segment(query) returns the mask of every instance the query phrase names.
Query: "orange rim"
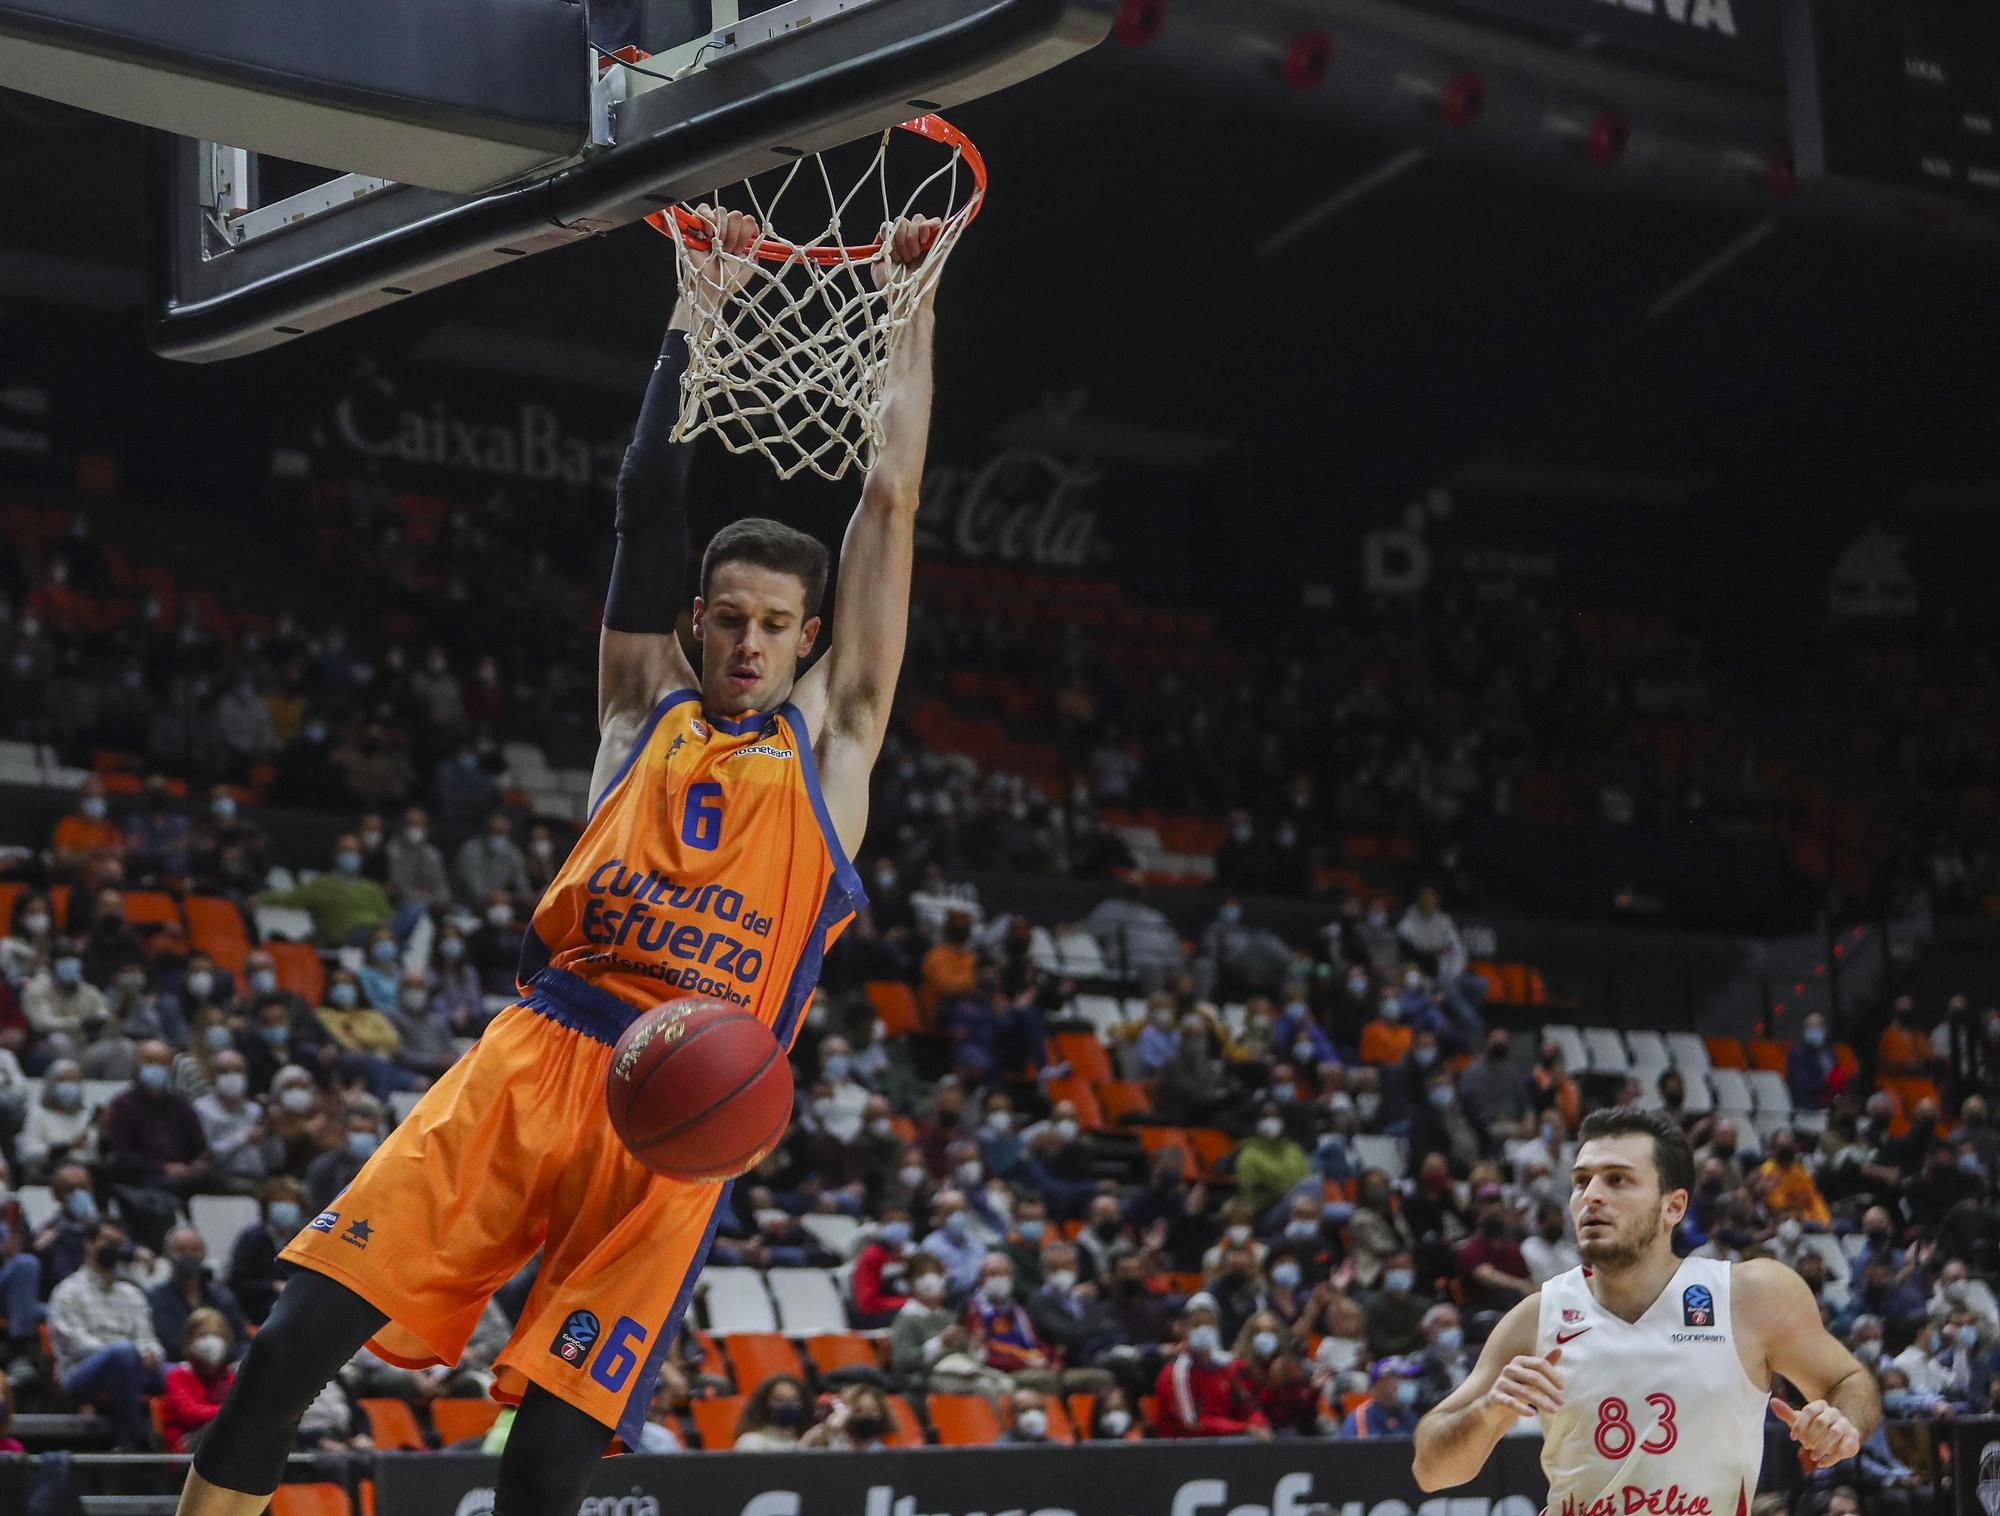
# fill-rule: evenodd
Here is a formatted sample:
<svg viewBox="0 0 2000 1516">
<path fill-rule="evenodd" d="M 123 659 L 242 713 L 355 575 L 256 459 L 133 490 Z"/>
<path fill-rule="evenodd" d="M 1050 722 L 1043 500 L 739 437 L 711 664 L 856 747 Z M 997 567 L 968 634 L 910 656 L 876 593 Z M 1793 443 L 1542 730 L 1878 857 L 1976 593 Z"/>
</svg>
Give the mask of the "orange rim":
<svg viewBox="0 0 2000 1516">
<path fill-rule="evenodd" d="M 965 134 L 938 115 L 927 115 L 902 124 L 898 127 L 957 150 L 964 160 L 974 182 L 973 194 L 962 212 L 962 224 L 969 224 L 979 214 L 987 187 L 987 170 L 981 153 Z M 843 247 L 801 247 L 782 238 L 764 237 L 750 252 L 760 261 L 782 263 L 803 260 L 825 265 L 869 261 L 881 253 L 881 242 Z M 678 204 L 645 217 L 647 223 L 660 233 L 673 238 L 676 234 L 668 216 L 679 227 L 679 239 L 695 250 L 707 250 L 714 229 L 685 204 Z"/>
</svg>

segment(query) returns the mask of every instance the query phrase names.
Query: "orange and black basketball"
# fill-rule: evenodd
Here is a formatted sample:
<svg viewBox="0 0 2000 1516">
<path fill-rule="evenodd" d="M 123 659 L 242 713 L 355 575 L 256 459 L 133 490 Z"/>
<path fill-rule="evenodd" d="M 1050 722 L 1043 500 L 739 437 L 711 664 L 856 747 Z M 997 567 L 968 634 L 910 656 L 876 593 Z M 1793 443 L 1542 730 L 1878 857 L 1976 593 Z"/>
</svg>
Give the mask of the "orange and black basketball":
<svg viewBox="0 0 2000 1516">
<path fill-rule="evenodd" d="M 664 1004 L 633 1021 L 617 1043 L 606 1077 L 606 1101 L 614 1130 L 643 1165 L 664 1177 L 692 1181 L 723 1181 L 750 1170 L 776 1145 L 791 1120 L 794 1083 L 786 1056 L 768 1026 L 742 1009 L 713 1000 L 690 998 Z"/>
</svg>

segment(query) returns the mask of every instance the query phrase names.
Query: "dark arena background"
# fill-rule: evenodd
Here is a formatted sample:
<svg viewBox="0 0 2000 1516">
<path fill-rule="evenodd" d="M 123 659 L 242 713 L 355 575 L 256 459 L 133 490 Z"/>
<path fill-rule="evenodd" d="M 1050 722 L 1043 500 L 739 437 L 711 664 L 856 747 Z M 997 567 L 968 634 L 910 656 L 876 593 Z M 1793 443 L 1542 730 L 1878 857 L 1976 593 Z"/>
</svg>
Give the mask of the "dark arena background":
<svg viewBox="0 0 2000 1516">
<path fill-rule="evenodd" d="M 290 1272 L 276 1256 L 515 995 L 522 927 L 585 820 L 614 483 L 674 292 L 674 248 L 639 218 L 937 106 L 983 150 L 992 188 L 944 274 L 909 650 L 859 866 L 871 903 L 831 952 L 792 1054 L 799 1108 L 784 1142 L 732 1189 L 638 1448 L 604 1463 L 581 1512 L 605 1516 L 1536 1516 L 1545 1492 L 1532 1422 L 1465 1489 L 1426 1497 L 1410 1475 L 1413 1421 L 1461 1382 L 1501 1313 L 1576 1258 L 1566 1200 L 1575 1126 L 1614 1103 L 1668 1110 L 1700 1164 L 1682 1250 L 1792 1265 L 1882 1388 L 1888 1419 L 1857 1460 L 1808 1476 L 1773 1419 L 1757 1511 L 1967 1516 L 2000 1503 L 2000 1136 L 1989 1116 L 2000 1063 L 2000 6 L 1944 0 L 809 0 L 777 7 L 687 0 L 482 0 L 431 18 L 381 3 L 122 8 L 107 0 L 0 0 L 0 1514 L 135 1516 L 173 1511 L 192 1447 Z M 472 1516 L 487 1509 L 512 1415 L 486 1394 L 531 1278 L 500 1288 L 457 1366 L 412 1372 L 362 1351 L 307 1412 L 276 1516 Z M 791 480 L 706 442 L 694 466 L 693 548 L 735 516 L 770 514 L 838 544 L 858 481 Z M 1028 1345 L 992 1337 L 991 1254 L 1006 1260 Z M 1221 1330 L 1197 1405 L 1173 1369 L 1201 1323 Z"/>
</svg>

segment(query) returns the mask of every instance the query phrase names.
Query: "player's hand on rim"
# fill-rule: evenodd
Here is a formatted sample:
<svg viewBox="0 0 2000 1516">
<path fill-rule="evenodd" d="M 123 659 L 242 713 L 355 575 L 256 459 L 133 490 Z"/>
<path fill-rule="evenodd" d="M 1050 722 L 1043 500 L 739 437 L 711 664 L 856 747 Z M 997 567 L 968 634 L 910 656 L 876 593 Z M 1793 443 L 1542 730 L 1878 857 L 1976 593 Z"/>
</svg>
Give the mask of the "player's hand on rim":
<svg viewBox="0 0 2000 1516">
<path fill-rule="evenodd" d="M 885 288 L 891 281 L 911 274 L 928 254 L 942 230 L 943 220 L 935 217 L 902 217 L 883 228 L 880 237 L 881 250 L 871 264 L 871 272 L 876 288 Z M 935 284 L 926 296 L 935 294 Z"/>
<path fill-rule="evenodd" d="M 1844 1413 L 1825 1400 L 1813 1400 L 1796 1410 L 1776 1395 L 1771 1400 L 1772 1412 L 1789 1428 L 1791 1437 L 1798 1444 L 1801 1466 L 1808 1475 L 1855 1456 L 1859 1451 L 1862 1439 L 1858 1430 Z"/>
<path fill-rule="evenodd" d="M 1521 1354 L 1510 1360 L 1483 1398 L 1487 1405 L 1508 1410 L 1518 1417 L 1555 1414 L 1564 1404 L 1562 1376 L 1555 1369 L 1563 1351 L 1558 1345 L 1545 1355 Z"/>
<path fill-rule="evenodd" d="M 684 243 L 691 275 L 686 293 L 691 302 L 705 314 L 712 314 L 719 304 L 742 286 L 749 274 L 748 256 L 761 238 L 761 227 L 749 213 L 720 209 L 703 202 L 694 212 L 710 231 L 708 248 L 699 250 Z"/>
</svg>

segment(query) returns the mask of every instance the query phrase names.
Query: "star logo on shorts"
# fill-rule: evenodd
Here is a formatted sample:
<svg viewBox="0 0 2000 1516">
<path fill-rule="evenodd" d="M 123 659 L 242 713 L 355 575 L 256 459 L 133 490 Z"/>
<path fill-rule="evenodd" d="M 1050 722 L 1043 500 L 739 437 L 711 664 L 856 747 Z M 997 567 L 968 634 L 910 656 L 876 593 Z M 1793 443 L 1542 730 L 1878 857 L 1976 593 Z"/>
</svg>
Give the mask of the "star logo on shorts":
<svg viewBox="0 0 2000 1516">
<path fill-rule="evenodd" d="M 365 1219 L 357 1219 L 351 1223 L 342 1235 L 342 1240 L 358 1247 L 365 1249 L 373 1234 L 373 1230 Z"/>
</svg>

